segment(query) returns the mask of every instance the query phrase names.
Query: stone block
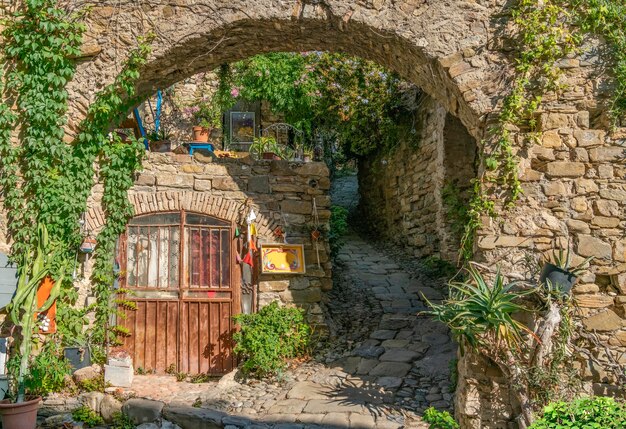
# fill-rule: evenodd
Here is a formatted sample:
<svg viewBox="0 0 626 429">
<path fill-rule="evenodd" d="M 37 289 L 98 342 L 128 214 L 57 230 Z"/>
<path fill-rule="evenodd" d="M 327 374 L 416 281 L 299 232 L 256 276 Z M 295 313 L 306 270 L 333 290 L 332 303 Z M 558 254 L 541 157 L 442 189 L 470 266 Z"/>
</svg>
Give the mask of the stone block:
<svg viewBox="0 0 626 429">
<path fill-rule="evenodd" d="M 164 402 L 138 398 L 133 398 L 126 401 L 122 406 L 122 410 L 131 420 L 134 424 L 138 425 L 144 423 L 150 423 L 159 421 L 164 407 Z"/>
<path fill-rule="evenodd" d="M 194 184 L 194 190 L 199 191 L 210 191 L 211 189 L 211 180 L 203 179 L 195 179 Z"/>
<path fill-rule="evenodd" d="M 563 196 L 567 195 L 566 189 L 564 183 L 559 181 L 553 181 L 543 185 L 542 184 L 544 193 L 547 196 Z"/>
<path fill-rule="evenodd" d="M 570 231 L 579 233 L 588 234 L 590 233 L 590 229 L 589 225 L 585 222 L 580 220 L 568 219 L 566 223 Z"/>
<path fill-rule="evenodd" d="M 369 372 L 369 375 L 374 376 L 404 377 L 408 372 L 411 368 L 411 364 L 407 363 L 397 362 L 381 362 Z"/>
<path fill-rule="evenodd" d="M 602 332 L 614 331 L 621 328 L 623 324 L 623 321 L 616 313 L 609 309 L 602 312 L 589 317 L 582 321 L 585 329 L 590 330 L 596 330 Z"/>
<path fill-rule="evenodd" d="M 187 188 L 191 189 L 193 187 L 194 177 L 180 174 L 160 174 L 156 176 L 156 182 L 157 186 L 169 187 L 178 188 Z"/>
<path fill-rule="evenodd" d="M 134 375 L 133 367 L 123 367 L 107 365 L 104 365 L 104 378 L 106 383 L 110 383 L 112 386 L 123 387 L 131 387 Z"/>
<path fill-rule="evenodd" d="M 104 398 L 105 398 L 105 394 L 101 392 L 97 392 L 89 392 L 83 393 L 78 396 L 78 401 L 83 405 L 99 413 L 101 404 Z"/>
<path fill-rule="evenodd" d="M 597 167 L 599 177 L 602 178 L 610 178 L 614 177 L 614 168 L 612 165 L 608 164 L 602 164 Z"/>
<path fill-rule="evenodd" d="M 604 308 L 613 305 L 614 301 L 613 297 L 602 295 L 577 295 L 575 299 L 577 303 L 580 307 L 591 308 Z"/>
<path fill-rule="evenodd" d="M 94 379 L 102 374 L 102 369 L 100 365 L 95 364 L 93 365 L 76 370 L 73 375 L 74 379 L 77 383 L 87 380 Z"/>
<path fill-rule="evenodd" d="M 269 178 L 268 176 L 251 176 L 248 181 L 248 191 L 258 193 L 270 193 Z"/>
<path fill-rule="evenodd" d="M 229 191 L 237 191 L 241 189 L 238 183 L 230 177 L 220 177 L 212 179 L 212 187 L 214 190 Z"/>
<path fill-rule="evenodd" d="M 202 165 L 192 164 L 186 164 L 179 167 L 182 172 L 189 173 L 201 173 L 204 171 L 204 167 Z"/>
<path fill-rule="evenodd" d="M 542 144 L 544 147 L 553 148 L 558 148 L 563 145 L 562 144 L 561 138 L 558 132 L 556 131 L 548 131 L 543 133 L 542 138 Z"/>
<path fill-rule="evenodd" d="M 573 155 L 573 159 L 576 161 L 583 162 L 589 162 L 589 155 L 586 149 L 584 148 L 575 148 L 574 151 Z"/>
<path fill-rule="evenodd" d="M 155 185 L 156 181 L 156 177 L 154 175 L 146 173 L 140 173 L 134 183 L 135 186 L 151 186 Z"/>
<path fill-rule="evenodd" d="M 177 406 L 168 406 L 163 408 L 163 417 L 169 421 L 185 429 L 221 429 L 225 426 L 221 423 L 223 419 L 228 416 L 227 414 L 219 411 L 209 409 Z"/>
<path fill-rule="evenodd" d="M 262 292 L 278 292 L 286 290 L 289 288 L 289 280 L 279 280 L 277 281 L 261 281 L 259 284 L 259 290 Z"/>
<path fill-rule="evenodd" d="M 594 180 L 590 179 L 578 178 L 574 182 L 575 193 L 580 195 L 598 192 L 598 186 Z"/>
<path fill-rule="evenodd" d="M 322 297 L 320 288 L 313 288 L 313 287 L 303 290 L 287 290 L 279 294 L 283 302 L 294 303 L 313 303 L 320 302 Z"/>
<path fill-rule="evenodd" d="M 619 205 L 616 201 L 610 200 L 597 200 L 593 202 L 594 212 L 603 216 L 620 216 L 620 209 Z"/>
<path fill-rule="evenodd" d="M 292 200 L 285 200 L 281 202 L 281 209 L 283 213 L 297 214 L 308 215 L 312 214 L 312 203 L 308 201 Z"/>
<path fill-rule="evenodd" d="M 602 228 L 614 228 L 618 226 L 620 222 L 620 219 L 615 217 L 595 216 L 592 220 L 592 224 L 596 226 L 598 226 Z"/>
<path fill-rule="evenodd" d="M 577 197 L 570 200 L 570 207 L 574 210 L 580 213 L 585 212 L 587 211 L 589 207 L 587 201 L 588 200 L 584 197 Z"/>
<path fill-rule="evenodd" d="M 601 189 L 599 192 L 602 198 L 616 201 L 621 202 L 626 201 L 626 187 L 620 187 L 615 187 L 607 189 Z"/>
<path fill-rule="evenodd" d="M 585 164 L 578 162 L 574 162 L 558 161 L 556 162 L 551 162 L 547 164 L 546 174 L 547 174 L 553 177 L 579 177 L 585 175 Z"/>
<path fill-rule="evenodd" d="M 575 124 L 575 119 L 573 114 L 550 112 L 541 115 L 540 120 L 540 126 L 542 131 L 554 130 L 555 129 L 573 127 Z"/>
<path fill-rule="evenodd" d="M 309 163 L 305 163 L 300 167 L 295 170 L 297 174 L 305 176 L 316 176 L 329 177 L 329 171 L 327 165 L 323 162 L 311 162 Z"/>
<path fill-rule="evenodd" d="M 573 293 L 576 294 L 588 294 L 595 293 L 599 292 L 599 286 L 593 283 L 584 283 L 578 284 L 578 283 L 574 285 L 573 289 Z"/>
<path fill-rule="evenodd" d="M 589 155 L 592 162 L 613 162 L 623 160 L 626 158 L 626 148 L 622 147 L 597 147 L 589 150 Z"/>
<path fill-rule="evenodd" d="M 582 147 L 597 146 L 603 144 L 605 135 L 605 131 L 597 130 L 575 130 L 574 133 L 574 138 L 576 139 L 577 145 Z"/>
<path fill-rule="evenodd" d="M 578 242 L 577 251 L 581 256 L 586 257 L 592 256 L 599 259 L 604 258 L 610 259 L 612 254 L 612 250 L 611 245 L 598 238 L 594 237 L 590 235 L 578 234 Z"/>
<path fill-rule="evenodd" d="M 111 395 L 106 394 L 102 400 L 100 406 L 100 413 L 103 418 L 106 422 L 111 422 L 115 413 L 121 412 L 122 406 L 121 402 Z"/>
</svg>

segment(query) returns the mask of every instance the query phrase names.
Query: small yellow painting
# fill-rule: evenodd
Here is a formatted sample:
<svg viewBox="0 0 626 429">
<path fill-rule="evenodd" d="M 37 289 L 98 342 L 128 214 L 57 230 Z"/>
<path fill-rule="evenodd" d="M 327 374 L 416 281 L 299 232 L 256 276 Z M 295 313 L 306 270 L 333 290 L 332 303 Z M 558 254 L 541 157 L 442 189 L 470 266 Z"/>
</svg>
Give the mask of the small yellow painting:
<svg viewBox="0 0 626 429">
<path fill-rule="evenodd" d="M 303 245 L 279 244 L 262 244 L 261 249 L 262 265 L 261 269 L 262 273 L 287 274 L 302 274 L 306 271 L 304 258 Z"/>
</svg>

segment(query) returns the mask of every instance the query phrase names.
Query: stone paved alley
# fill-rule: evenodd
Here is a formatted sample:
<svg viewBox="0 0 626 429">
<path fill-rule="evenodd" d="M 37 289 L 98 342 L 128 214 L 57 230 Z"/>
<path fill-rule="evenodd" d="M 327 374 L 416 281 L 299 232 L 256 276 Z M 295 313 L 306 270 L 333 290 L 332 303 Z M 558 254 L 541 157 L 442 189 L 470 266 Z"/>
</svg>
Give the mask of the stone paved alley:
<svg viewBox="0 0 626 429">
<path fill-rule="evenodd" d="M 271 383 L 255 381 L 240 383 L 233 372 L 218 381 L 199 384 L 175 381 L 174 377 L 145 375 L 136 377 L 132 389 L 122 394 L 136 397 L 128 402 L 127 412 L 142 415 L 154 407 L 153 413 L 184 428 L 208 427 L 245 428 L 420 428 L 429 427 L 418 417 L 428 405 L 448 410 L 452 403 L 449 365 L 456 352 L 445 327 L 418 313 L 426 309 L 420 295 L 437 301 L 443 296 L 436 286 L 442 283 L 431 280 L 406 258 L 404 262 L 390 256 L 384 248 L 350 230 L 335 263 L 335 287 L 328 296 L 327 315 L 331 322 L 331 342 L 314 360 L 287 371 L 279 381 Z M 336 180 L 333 197 L 336 202 L 353 209 L 357 203 L 355 175 Z M 140 427 L 144 429 L 160 427 L 152 423 Z"/>
</svg>

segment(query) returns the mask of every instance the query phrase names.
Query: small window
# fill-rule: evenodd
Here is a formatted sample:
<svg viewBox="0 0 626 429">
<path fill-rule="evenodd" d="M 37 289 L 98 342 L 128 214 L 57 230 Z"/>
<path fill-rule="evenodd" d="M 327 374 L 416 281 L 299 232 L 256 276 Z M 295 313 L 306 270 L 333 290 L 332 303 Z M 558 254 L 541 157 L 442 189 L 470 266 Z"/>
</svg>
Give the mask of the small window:
<svg viewBox="0 0 626 429">
<path fill-rule="evenodd" d="M 231 231 L 230 223 L 213 217 L 194 213 L 186 213 L 183 225 L 181 212 L 172 213 L 154 214 L 139 216 L 131 220 L 127 228 L 126 263 L 127 287 L 141 289 L 220 288 L 230 288 Z"/>
<path fill-rule="evenodd" d="M 230 112 L 230 141 L 231 147 L 236 150 L 248 151 L 253 142 L 256 135 L 256 127 L 255 112 Z"/>
</svg>

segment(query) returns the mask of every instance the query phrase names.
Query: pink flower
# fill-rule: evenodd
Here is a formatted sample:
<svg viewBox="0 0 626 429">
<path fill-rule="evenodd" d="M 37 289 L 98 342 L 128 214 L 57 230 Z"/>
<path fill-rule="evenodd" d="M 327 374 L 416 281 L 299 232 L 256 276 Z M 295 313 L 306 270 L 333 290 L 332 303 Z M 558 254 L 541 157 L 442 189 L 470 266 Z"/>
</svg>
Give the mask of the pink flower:
<svg viewBox="0 0 626 429">
<path fill-rule="evenodd" d="M 235 88 L 232 88 L 230 93 L 232 97 L 238 97 L 240 93 L 238 88 L 234 87 Z"/>
</svg>

